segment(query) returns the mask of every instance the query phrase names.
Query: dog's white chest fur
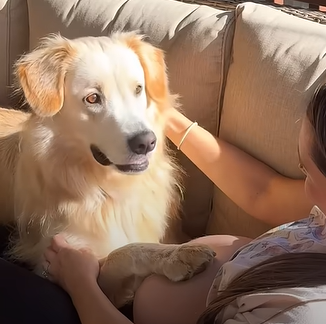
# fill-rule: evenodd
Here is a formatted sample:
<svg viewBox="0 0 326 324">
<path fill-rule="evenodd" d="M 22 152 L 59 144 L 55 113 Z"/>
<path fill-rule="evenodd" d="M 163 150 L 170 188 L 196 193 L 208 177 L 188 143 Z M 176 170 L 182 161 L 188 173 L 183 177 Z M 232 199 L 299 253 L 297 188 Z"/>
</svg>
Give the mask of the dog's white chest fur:
<svg viewBox="0 0 326 324">
<path fill-rule="evenodd" d="M 143 192 L 143 195 L 136 195 L 127 197 L 124 199 L 114 199 L 116 200 L 107 199 L 100 208 L 87 215 L 82 219 L 76 215 L 75 219 L 79 219 L 79 221 L 71 223 L 65 231 L 67 239 L 72 245 L 90 246 L 96 255 L 100 258 L 104 257 L 114 250 L 129 243 L 140 242 L 158 242 L 163 237 L 166 226 L 167 219 L 168 199 L 162 199 L 162 192 L 158 195 Z"/>
<path fill-rule="evenodd" d="M 77 248 L 89 247 L 99 259 L 106 257 L 112 251 L 127 244 L 137 242 L 159 242 L 163 237 L 166 228 L 174 190 L 174 180 L 172 172 L 172 167 L 167 159 L 162 156 L 156 167 L 139 176 L 125 176 L 126 186 L 113 188 L 110 182 L 101 189 L 97 187 L 90 187 L 84 190 L 84 195 L 76 201 L 69 201 L 62 187 L 54 192 L 62 192 L 63 196 L 58 194 L 54 199 L 52 186 L 57 185 L 58 178 L 53 178 L 49 181 L 47 190 L 41 192 L 41 186 L 37 179 L 37 170 L 24 170 L 25 163 L 19 163 L 16 176 L 21 185 L 16 188 L 16 216 L 19 221 L 19 226 L 25 229 L 17 244 L 15 254 L 38 267 L 42 260 L 42 256 L 46 247 L 50 244 L 51 236 L 63 232 L 68 242 Z M 74 184 L 71 178 L 66 186 L 72 194 Z M 80 178 L 83 172 L 78 172 Z M 60 169 L 60 165 L 55 166 Z"/>
</svg>

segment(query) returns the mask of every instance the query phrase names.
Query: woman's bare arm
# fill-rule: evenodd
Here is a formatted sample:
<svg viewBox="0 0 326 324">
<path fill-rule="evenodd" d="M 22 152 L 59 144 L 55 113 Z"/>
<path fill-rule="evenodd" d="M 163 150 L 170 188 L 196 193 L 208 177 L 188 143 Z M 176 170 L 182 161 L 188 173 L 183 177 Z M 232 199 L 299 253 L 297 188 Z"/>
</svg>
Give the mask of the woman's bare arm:
<svg viewBox="0 0 326 324">
<path fill-rule="evenodd" d="M 69 290 L 69 293 L 72 300 L 80 318 L 81 324 L 132 324 L 132 322 L 128 319 L 118 310 L 114 306 L 106 296 L 101 290 L 97 284 L 96 280 L 86 280 L 77 285 L 72 289 Z"/>
<path fill-rule="evenodd" d="M 278 225 L 290 221 L 306 217 L 312 207 L 311 203 L 307 199 L 304 190 L 304 181 L 300 180 L 293 180 L 282 176 L 265 164 L 261 162 L 234 146 L 220 139 L 216 138 L 208 132 L 199 126 L 194 126 L 188 134 L 181 147 L 181 151 L 217 186 L 242 209 L 254 217 L 272 225 Z M 177 147 L 187 129 L 193 123 L 187 118 L 176 110 L 172 110 L 169 117 L 169 122 L 166 131 L 167 136 Z"/>
</svg>

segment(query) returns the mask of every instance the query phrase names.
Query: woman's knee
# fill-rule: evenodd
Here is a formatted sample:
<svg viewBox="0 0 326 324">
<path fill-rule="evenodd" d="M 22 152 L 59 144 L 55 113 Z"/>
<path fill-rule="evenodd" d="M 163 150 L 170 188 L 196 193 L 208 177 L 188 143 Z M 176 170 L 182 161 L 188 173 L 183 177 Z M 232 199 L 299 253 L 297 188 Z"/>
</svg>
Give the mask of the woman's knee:
<svg viewBox="0 0 326 324">
<path fill-rule="evenodd" d="M 150 324 L 154 323 L 159 324 L 178 324 L 182 323 L 195 324 L 200 315 L 206 307 L 206 301 L 207 295 L 217 272 L 221 265 L 225 262 L 242 246 L 250 242 L 251 239 L 226 235 L 213 235 L 196 239 L 191 242 L 206 244 L 216 251 L 216 257 L 206 270 L 189 280 L 184 282 L 174 283 L 163 277 L 154 275 L 146 279 L 138 290 L 135 297 L 134 304 L 134 320 L 135 324 Z"/>
<path fill-rule="evenodd" d="M 195 324 L 200 315 L 206 309 L 206 299 L 213 280 L 221 264 L 215 259 L 204 272 L 198 274 L 190 280 L 182 282 L 174 283 L 164 277 L 153 275 L 146 279 L 138 290 L 135 297 L 134 304 L 134 320 L 135 324 L 181 324 L 179 323 Z"/>
<path fill-rule="evenodd" d="M 1 307 L 0 318 L 0 323 L 29 323 L 38 324 L 43 323 L 80 324 L 79 317 L 69 296 L 60 288 L 56 285 L 30 272 L 0 258 L 0 271 L 1 275 L 0 284 L 1 291 L 0 298 Z"/>
</svg>

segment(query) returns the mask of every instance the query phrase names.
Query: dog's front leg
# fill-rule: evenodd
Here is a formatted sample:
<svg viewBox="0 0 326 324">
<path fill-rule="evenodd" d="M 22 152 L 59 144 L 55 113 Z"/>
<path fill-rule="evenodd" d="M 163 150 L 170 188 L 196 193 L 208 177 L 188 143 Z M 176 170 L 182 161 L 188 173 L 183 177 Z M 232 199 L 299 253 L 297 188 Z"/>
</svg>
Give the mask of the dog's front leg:
<svg viewBox="0 0 326 324">
<path fill-rule="evenodd" d="M 108 257 L 101 261 L 101 268 L 98 281 L 102 290 L 116 307 L 120 307 L 133 300 L 135 292 L 145 278 L 152 274 L 162 275 L 175 282 L 189 279 L 196 274 L 204 270 L 215 255 L 215 252 L 205 245 L 199 244 L 181 244 L 183 245 L 167 244 L 135 243 L 127 245 L 112 252 Z"/>
</svg>

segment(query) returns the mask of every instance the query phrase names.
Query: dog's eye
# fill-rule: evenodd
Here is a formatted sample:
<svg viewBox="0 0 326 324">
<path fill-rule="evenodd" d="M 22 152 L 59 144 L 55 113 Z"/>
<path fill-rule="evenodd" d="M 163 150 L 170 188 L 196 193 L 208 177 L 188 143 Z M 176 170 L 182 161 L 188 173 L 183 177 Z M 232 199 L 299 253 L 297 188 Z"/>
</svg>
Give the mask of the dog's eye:
<svg viewBox="0 0 326 324">
<path fill-rule="evenodd" d="M 96 93 L 88 95 L 85 99 L 86 102 L 90 104 L 95 104 L 100 102 L 100 96 L 97 94 Z"/>
<path fill-rule="evenodd" d="M 135 91 L 136 95 L 139 95 L 142 91 L 143 88 L 142 85 L 137 85 Z"/>
</svg>

